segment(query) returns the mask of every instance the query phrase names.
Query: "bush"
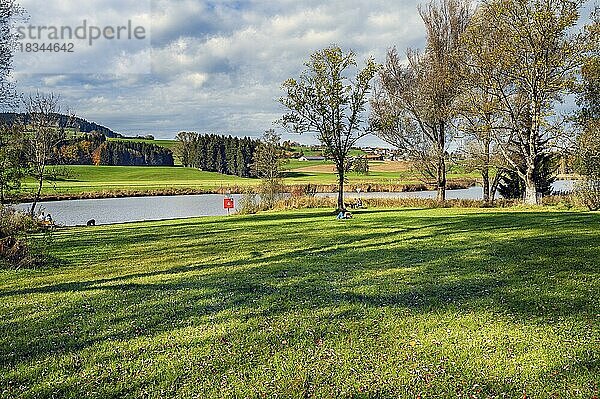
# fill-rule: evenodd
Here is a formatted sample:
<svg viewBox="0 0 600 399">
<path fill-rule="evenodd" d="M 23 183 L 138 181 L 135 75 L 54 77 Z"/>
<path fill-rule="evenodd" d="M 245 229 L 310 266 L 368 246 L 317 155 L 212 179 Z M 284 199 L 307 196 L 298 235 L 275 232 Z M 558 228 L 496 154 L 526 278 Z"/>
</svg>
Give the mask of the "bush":
<svg viewBox="0 0 600 399">
<path fill-rule="evenodd" d="M 578 183 L 576 187 L 576 193 L 577 197 L 581 204 L 589 209 L 589 210 L 594 211 L 600 210 L 600 180 L 594 179 L 587 179 Z"/>
<path fill-rule="evenodd" d="M 434 199 L 416 198 L 367 198 L 363 200 L 363 206 L 367 208 L 373 207 L 374 208 L 484 208 L 492 206 L 480 200 L 449 200 L 441 202 Z M 316 208 L 335 208 L 337 205 L 337 199 L 332 197 L 291 197 L 278 202 L 275 208 L 281 210 Z M 502 208 L 518 205 L 520 201 L 508 200 L 501 200 L 495 202 L 493 207 Z"/>
<path fill-rule="evenodd" d="M 40 233 L 40 228 L 36 221 L 27 214 L 13 209 L 2 206 L 0 209 L 0 268 L 9 269 L 33 268 L 42 266 L 47 264 L 49 260 L 47 253 L 47 247 L 51 241 L 52 235 L 50 231 L 44 231 L 43 235 L 32 238 L 31 234 Z"/>
<path fill-rule="evenodd" d="M 290 186 L 289 189 L 291 196 L 296 198 L 301 197 L 313 197 L 316 195 L 318 188 L 317 186 L 309 183 L 310 184 L 302 185 L 298 185 Z"/>
<path fill-rule="evenodd" d="M 243 194 L 240 203 L 240 208 L 238 213 L 246 215 L 249 214 L 254 214 L 260 211 L 260 203 L 257 194 L 252 191 L 251 189 L 247 189 Z"/>
<path fill-rule="evenodd" d="M 281 179 L 263 179 L 259 187 L 259 192 L 260 206 L 261 210 L 273 209 L 273 208 L 277 202 L 283 199 L 286 191 L 285 185 L 282 183 Z"/>
</svg>

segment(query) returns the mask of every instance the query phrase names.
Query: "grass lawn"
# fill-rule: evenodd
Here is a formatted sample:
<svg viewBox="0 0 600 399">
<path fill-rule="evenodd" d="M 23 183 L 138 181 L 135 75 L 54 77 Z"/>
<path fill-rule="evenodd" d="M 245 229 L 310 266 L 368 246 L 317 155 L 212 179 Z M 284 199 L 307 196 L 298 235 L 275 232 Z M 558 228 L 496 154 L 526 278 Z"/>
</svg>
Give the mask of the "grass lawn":
<svg viewBox="0 0 600 399">
<path fill-rule="evenodd" d="M 320 210 L 110 226 L 57 231 L 51 253 L 63 263 L 52 270 L 0 272 L 0 397 L 166 397 L 405 398 L 593 398 L 600 388 L 600 214 L 534 210 L 366 210 L 356 213 L 354 220 L 337 221 L 327 212 Z"/>
</svg>

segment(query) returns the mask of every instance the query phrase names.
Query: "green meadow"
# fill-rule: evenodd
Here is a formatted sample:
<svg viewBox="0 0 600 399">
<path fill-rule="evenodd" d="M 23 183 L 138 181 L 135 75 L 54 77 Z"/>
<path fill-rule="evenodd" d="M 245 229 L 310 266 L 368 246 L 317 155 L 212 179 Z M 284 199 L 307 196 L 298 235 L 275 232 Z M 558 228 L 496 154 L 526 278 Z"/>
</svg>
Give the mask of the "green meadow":
<svg viewBox="0 0 600 399">
<path fill-rule="evenodd" d="M 107 226 L 58 230 L 49 249 L 55 265 L 45 270 L 0 271 L 0 398 L 22 397 L 245 398 L 595 398 L 600 387 L 600 213 L 565 212 L 550 208 L 516 208 L 508 210 L 420 209 L 392 210 L 374 209 L 359 211 L 352 220 L 336 221 L 330 212 L 317 210 Z"/>
<path fill-rule="evenodd" d="M 74 195 L 82 195 L 99 192 L 140 191 L 184 190 L 213 191 L 229 187 L 257 186 L 261 180 L 242 178 L 211 172 L 206 172 L 191 168 L 175 167 L 100 166 L 85 166 L 65 166 L 68 175 L 55 181 L 45 182 L 43 193 L 47 195 L 65 194 Z M 284 183 L 291 185 L 313 184 L 324 185 L 336 185 L 337 181 L 332 164 L 325 162 L 310 162 L 290 161 L 284 168 Z M 375 171 L 365 175 L 354 173 L 348 174 L 348 184 L 366 184 L 397 185 L 420 184 L 419 177 L 414 171 Z M 456 168 L 448 176 L 450 182 L 459 179 L 477 179 L 477 173 L 466 173 L 462 168 Z M 23 185 L 25 193 L 33 193 L 37 185 L 33 180 L 27 179 Z"/>
<path fill-rule="evenodd" d="M 196 189 L 209 191 L 229 186 L 240 186 L 254 184 L 254 180 L 246 179 L 209 172 L 205 172 L 194 169 L 179 167 L 140 167 L 108 166 L 84 166 L 69 166 L 64 168 L 68 171 L 68 176 L 53 182 L 45 182 L 44 193 L 48 195 L 57 194 L 81 194 L 105 191 L 136 190 L 143 191 L 175 189 Z M 24 183 L 25 192 L 32 192 L 37 184 L 30 180 Z"/>
</svg>

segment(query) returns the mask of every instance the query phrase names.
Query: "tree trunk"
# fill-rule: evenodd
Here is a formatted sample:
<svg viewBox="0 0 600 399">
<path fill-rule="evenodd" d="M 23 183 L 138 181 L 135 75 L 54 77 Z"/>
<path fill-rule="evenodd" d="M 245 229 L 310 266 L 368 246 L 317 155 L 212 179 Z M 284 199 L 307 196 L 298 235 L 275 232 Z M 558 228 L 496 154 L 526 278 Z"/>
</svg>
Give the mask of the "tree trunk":
<svg viewBox="0 0 600 399">
<path fill-rule="evenodd" d="M 490 202 L 491 196 L 490 187 L 489 168 L 485 166 L 482 170 L 483 188 L 483 201 L 487 204 L 491 203 Z"/>
<path fill-rule="evenodd" d="M 35 196 L 34 197 L 30 212 L 32 219 L 35 215 L 35 208 L 40 199 L 42 189 L 43 185 L 45 169 L 45 165 L 44 164 L 41 168 L 38 178 L 38 188 Z"/>
<path fill-rule="evenodd" d="M 446 167 L 445 160 L 443 152 L 438 160 L 437 181 L 437 201 L 442 202 L 446 200 Z"/>
<path fill-rule="evenodd" d="M 41 191 L 43 186 L 43 174 L 42 174 L 38 182 L 38 188 L 33 200 L 30 211 L 30 216 L 33 218 L 35 215 L 35 210 L 36 206 L 39 201 L 41 195 Z"/>
<path fill-rule="evenodd" d="M 438 148 L 438 157 L 437 180 L 437 201 L 442 202 L 446 201 L 446 174 L 445 151 L 445 143 L 446 139 L 445 134 L 445 122 L 441 121 L 439 125 Z"/>
<path fill-rule="evenodd" d="M 536 185 L 533 176 L 533 172 L 529 172 L 531 173 L 527 173 L 525 181 L 525 192 L 524 203 L 528 205 L 537 205 L 539 202 L 539 198 Z"/>
<path fill-rule="evenodd" d="M 537 97 L 535 91 L 532 95 L 533 99 L 531 102 L 531 126 L 529 134 L 529 141 L 528 156 L 526 157 L 527 165 L 527 170 L 525 178 L 525 195 L 524 202 L 528 205 L 536 205 L 540 202 L 534 177 L 535 171 L 535 159 L 538 154 L 537 143 L 537 139 L 539 138 L 540 128 L 540 112 L 541 106 L 535 99 Z"/>
<path fill-rule="evenodd" d="M 339 170 L 338 171 L 338 179 L 339 177 L 338 188 L 339 192 L 338 193 L 338 211 L 345 211 L 344 196 L 344 180 L 345 176 L 344 173 L 343 168 Z"/>
<path fill-rule="evenodd" d="M 488 128 L 487 134 L 485 137 L 484 146 L 485 144 L 485 164 L 482 169 L 483 189 L 483 201 L 487 204 L 491 203 L 490 200 L 493 202 L 492 196 L 490 190 L 490 178 L 489 176 L 491 156 L 490 154 L 491 138 L 490 133 Z"/>
<path fill-rule="evenodd" d="M 495 176 L 491 185 L 490 194 L 490 202 L 492 205 L 495 201 L 496 194 L 502 175 L 503 171 L 502 170 L 498 170 Z"/>
</svg>

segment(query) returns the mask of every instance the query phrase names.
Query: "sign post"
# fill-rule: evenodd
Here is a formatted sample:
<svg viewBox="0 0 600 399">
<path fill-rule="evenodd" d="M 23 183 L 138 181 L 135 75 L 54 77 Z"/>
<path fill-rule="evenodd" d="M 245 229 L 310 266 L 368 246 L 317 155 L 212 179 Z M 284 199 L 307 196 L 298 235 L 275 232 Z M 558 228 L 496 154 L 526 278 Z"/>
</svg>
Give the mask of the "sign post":
<svg viewBox="0 0 600 399">
<path fill-rule="evenodd" d="M 228 217 L 231 209 L 234 209 L 234 199 L 229 197 L 225 197 L 227 198 L 224 198 L 224 202 L 223 206 L 225 207 L 223 208 L 227 210 Z"/>
</svg>

